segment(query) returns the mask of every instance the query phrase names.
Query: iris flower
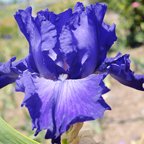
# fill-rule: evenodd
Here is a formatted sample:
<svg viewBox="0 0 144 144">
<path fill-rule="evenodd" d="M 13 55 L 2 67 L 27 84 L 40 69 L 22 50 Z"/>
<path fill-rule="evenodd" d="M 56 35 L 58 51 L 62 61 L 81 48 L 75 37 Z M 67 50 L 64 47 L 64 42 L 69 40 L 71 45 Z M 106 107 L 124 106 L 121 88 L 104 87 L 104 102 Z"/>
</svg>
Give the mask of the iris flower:
<svg viewBox="0 0 144 144">
<path fill-rule="evenodd" d="M 110 26 L 103 21 L 107 6 L 102 3 L 98 3 L 84 7 L 83 4 L 78 2 L 73 9 L 75 10 L 69 9 L 59 14 L 46 10 L 39 11 L 35 17 L 32 16 L 32 8 L 30 7 L 24 10 L 20 10 L 15 14 L 15 18 L 21 31 L 26 38 L 29 44 L 29 55 L 20 61 L 15 61 L 15 57 L 11 58 L 7 63 L 0 63 L 0 88 L 1 88 L 11 83 L 16 82 L 16 91 L 24 92 L 25 96 L 21 106 L 27 106 L 32 121 L 33 129 L 35 129 L 35 136 L 42 130 L 46 130 L 45 138 L 49 138 L 52 139 L 52 143 L 60 143 L 60 136 L 69 129 L 72 124 L 101 118 L 106 110 L 110 110 L 110 106 L 103 99 L 102 95 L 108 92 L 109 90 L 105 85 L 103 81 L 105 77 L 109 74 L 121 83 L 127 86 L 143 91 L 144 75 L 138 75 L 130 70 L 130 64 L 129 55 L 119 53 L 113 58 L 107 58 L 107 54 L 111 46 L 117 39 L 115 32 L 115 26 L 114 24 Z"/>
</svg>

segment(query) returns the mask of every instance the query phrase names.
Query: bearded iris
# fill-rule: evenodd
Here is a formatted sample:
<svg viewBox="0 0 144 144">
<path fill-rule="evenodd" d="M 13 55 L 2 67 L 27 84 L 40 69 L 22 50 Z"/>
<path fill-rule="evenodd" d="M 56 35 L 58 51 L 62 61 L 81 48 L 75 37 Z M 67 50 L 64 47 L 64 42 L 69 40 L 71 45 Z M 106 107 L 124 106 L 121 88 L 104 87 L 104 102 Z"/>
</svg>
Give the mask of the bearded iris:
<svg viewBox="0 0 144 144">
<path fill-rule="evenodd" d="M 73 11 L 69 9 L 59 14 L 56 14 L 47 10 L 39 11 L 35 17 L 32 16 L 32 8 L 30 7 L 24 10 L 20 10 L 14 15 L 21 31 L 26 38 L 29 44 L 29 53 L 27 57 L 19 61 L 15 62 L 15 58 L 13 58 L 8 62 L 0 64 L 0 88 L 1 88 L 13 82 L 16 82 L 16 90 L 26 93 L 22 105 L 27 107 L 31 117 L 33 126 L 33 129 L 36 129 L 35 136 L 42 130 L 47 130 L 45 138 L 51 138 L 53 143 L 59 141 L 60 141 L 60 136 L 69 129 L 71 125 L 80 122 L 97 119 L 102 117 L 105 110 L 110 110 L 110 108 L 101 96 L 110 90 L 105 85 L 103 81 L 105 77 L 109 74 L 121 83 L 139 90 L 144 90 L 143 84 L 144 82 L 144 75 L 138 75 L 130 70 L 130 64 L 129 55 L 123 55 L 119 52 L 115 58 L 107 58 L 107 53 L 112 45 L 117 39 L 115 32 L 115 26 L 114 24 L 110 26 L 103 21 L 105 13 L 107 8 L 105 4 L 101 3 L 98 3 L 84 7 L 82 3 L 77 3 Z"/>
</svg>

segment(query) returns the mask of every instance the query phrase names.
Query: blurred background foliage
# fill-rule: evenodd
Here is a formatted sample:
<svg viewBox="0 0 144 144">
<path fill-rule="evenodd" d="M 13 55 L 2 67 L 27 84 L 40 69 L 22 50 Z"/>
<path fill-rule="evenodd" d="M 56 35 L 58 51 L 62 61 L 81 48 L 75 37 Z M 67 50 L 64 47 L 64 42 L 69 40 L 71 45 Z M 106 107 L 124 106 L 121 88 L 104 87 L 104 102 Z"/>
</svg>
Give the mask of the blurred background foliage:
<svg viewBox="0 0 144 144">
<path fill-rule="evenodd" d="M 117 1 L 113 0 L 99 0 L 100 2 L 104 2 L 108 3 L 108 5 L 109 9 L 114 11 L 115 12 L 120 15 L 120 24 L 121 26 L 119 30 L 118 28 L 119 39 L 124 45 L 125 46 L 129 46 L 133 48 L 134 48 L 143 44 L 144 44 L 144 0 L 121 0 Z M 122 30 L 126 31 L 125 32 L 123 38 L 120 31 Z M 96 1 L 94 0 L 89 0 L 94 3 Z"/>
<path fill-rule="evenodd" d="M 73 7 L 78 0 L 0 0 L 0 62 L 8 61 L 11 57 L 15 56 L 19 59 L 27 55 L 28 51 L 28 44 L 25 38 L 20 32 L 16 23 L 13 16 L 18 9 L 23 9 L 30 5 L 33 7 L 34 13 L 39 10 L 48 8 L 48 9 L 57 13 L 61 12 L 69 7 Z M 108 13 L 105 18 L 107 22 L 111 24 L 114 22 L 117 26 L 117 30 L 118 40 L 113 47 L 113 51 L 110 52 L 125 51 L 126 48 L 129 51 L 134 48 L 136 49 L 144 45 L 144 0 L 136 0 L 138 1 L 130 0 L 118 0 L 120 1 L 112 0 L 79 0 L 86 5 L 91 3 L 100 2 L 104 2 L 108 4 Z M 0 91 L 0 115 L 6 120 L 14 127 L 25 134 L 34 139 L 45 144 L 49 142 L 44 140 L 43 139 L 43 133 L 36 138 L 33 137 L 33 133 L 31 130 L 31 125 L 28 113 L 25 109 L 21 110 L 20 106 L 19 106 L 21 102 L 23 97 L 19 93 L 15 94 L 13 85 L 9 85 L 8 87 L 4 88 Z M 144 72 L 144 66 L 142 63 L 144 60 L 142 56 L 132 58 L 135 67 L 137 71 Z M 97 129 L 100 129 L 99 123 Z"/>
</svg>

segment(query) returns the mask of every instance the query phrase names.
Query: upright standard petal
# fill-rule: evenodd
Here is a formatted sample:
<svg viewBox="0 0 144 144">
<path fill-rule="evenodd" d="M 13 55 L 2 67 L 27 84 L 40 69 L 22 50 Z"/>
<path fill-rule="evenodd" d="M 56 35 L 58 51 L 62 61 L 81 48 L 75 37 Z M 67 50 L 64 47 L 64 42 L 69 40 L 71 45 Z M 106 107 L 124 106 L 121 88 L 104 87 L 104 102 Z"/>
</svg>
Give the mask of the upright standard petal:
<svg viewBox="0 0 144 144">
<path fill-rule="evenodd" d="M 41 75 L 47 78 L 55 79 L 55 74 L 57 71 L 57 67 L 59 68 L 56 64 L 53 59 L 55 57 L 50 57 L 48 52 L 47 58 L 45 55 L 44 51 L 47 49 L 48 49 L 52 50 L 54 47 L 55 46 L 57 33 L 56 34 L 55 26 L 42 15 L 38 14 L 38 15 L 36 18 L 32 17 L 32 9 L 33 8 L 29 7 L 28 8 L 24 10 L 20 10 L 15 14 L 15 18 L 20 28 L 20 29 L 27 39 L 29 43 L 30 47 L 30 55 L 31 55 L 33 59 L 37 69 L 40 74 Z M 52 51 L 50 52 L 51 56 L 53 54 L 54 56 L 54 52 Z"/>
<path fill-rule="evenodd" d="M 111 26 L 107 24 L 103 21 L 104 19 L 104 18 L 107 8 L 106 4 L 102 3 L 96 3 L 95 5 L 91 5 L 87 7 L 87 11 L 89 18 L 90 16 L 92 20 L 94 15 L 95 18 L 96 19 L 94 19 L 97 31 L 97 38 L 98 44 L 97 42 L 98 48 L 97 67 L 101 64 L 106 57 L 107 53 L 113 44 L 117 39 L 117 37 L 115 31 L 115 24 L 111 25 Z"/>
<path fill-rule="evenodd" d="M 20 28 L 23 33 L 27 39 L 30 45 L 30 52 L 33 57 L 36 67 L 40 74 L 46 78 L 56 79 L 61 73 L 68 73 L 70 78 L 76 78 L 85 77 L 93 73 L 95 69 L 105 58 L 108 50 L 116 39 L 115 32 L 115 25 L 111 26 L 104 24 L 103 20 L 106 10 L 106 5 L 104 4 L 98 3 L 94 5 L 91 5 L 85 8 L 81 3 L 77 3 L 73 12 L 73 14 L 71 8 L 62 13 L 56 14 L 47 10 L 38 12 L 36 18 L 32 17 L 32 10 L 30 7 L 25 10 L 20 10 L 16 13 L 15 17 Z M 73 60 L 77 58 L 77 61 Z"/>
<path fill-rule="evenodd" d="M 117 38 L 116 39 L 115 30 L 115 25 L 110 26 L 104 23 L 103 20 L 106 10 L 106 5 L 101 3 L 97 3 L 94 5 L 90 5 L 85 8 L 82 3 L 77 3 L 74 9 L 74 12 L 71 18 L 63 28 L 61 33 L 60 36 L 60 50 L 64 53 L 67 64 L 68 64 L 69 70 L 68 70 L 71 76 L 71 78 L 84 77 L 88 76 L 88 75 L 93 73 L 94 71 L 103 61 L 106 58 L 107 52 Z M 77 61 L 74 60 L 77 59 Z"/>
<path fill-rule="evenodd" d="M 111 26 L 107 24 L 103 21 L 107 8 L 106 4 L 102 3 L 96 3 L 95 5 L 91 5 L 87 7 L 86 6 L 86 11 L 88 19 L 89 25 L 91 24 L 96 29 L 92 29 L 96 31 L 95 38 L 96 44 L 94 48 L 93 46 L 93 50 L 95 47 L 96 51 L 96 68 L 101 64 L 106 57 L 108 51 L 112 45 L 117 39 L 115 31 L 115 26 L 114 24 Z M 92 23 L 93 21 L 93 25 Z M 94 58 L 94 55 L 93 56 Z"/>
<path fill-rule="evenodd" d="M 84 54 L 82 58 L 81 59 L 82 68 L 81 69 L 82 77 L 84 77 L 92 73 L 96 67 L 97 63 L 97 57 L 98 53 L 97 52 L 98 48 L 97 33 L 96 25 L 93 13 L 95 12 L 92 10 L 90 15 L 87 10 L 88 8 L 87 6 L 85 9 L 82 3 L 77 3 L 75 7 L 75 11 L 74 12 L 76 13 L 73 18 L 73 24 L 75 27 L 72 32 L 77 42 L 77 47 L 79 50 L 80 51 L 84 51 Z M 99 29 L 101 26 L 100 24 L 100 26 Z M 76 24 L 77 22 L 77 26 Z"/>
<path fill-rule="evenodd" d="M 59 38 L 60 44 L 60 51 L 62 54 L 63 62 L 63 66 L 62 66 L 68 74 L 70 79 L 74 79 L 82 77 L 81 76 L 81 60 L 84 54 L 85 54 L 84 51 L 82 51 L 78 50 L 77 45 L 77 41 L 74 36 L 72 31 L 69 26 L 64 26 L 61 33 Z"/>
<path fill-rule="evenodd" d="M 140 90 L 144 91 L 144 75 L 140 75 L 136 74 L 132 71 L 131 72 L 130 65 L 129 55 L 125 54 L 126 55 L 123 55 L 119 53 L 116 57 L 112 58 L 107 58 L 103 63 L 97 70 L 101 72 L 106 71 L 113 77 L 121 83 L 127 86 Z"/>
<path fill-rule="evenodd" d="M 102 93 L 103 94 L 109 91 L 105 86 L 103 82 L 104 76 L 103 74 L 97 75 L 93 74 L 83 79 L 75 80 L 60 80 L 56 81 L 50 80 L 43 78 L 38 77 L 36 74 L 32 74 L 27 71 L 26 70 L 17 82 L 17 91 L 25 92 L 25 97 L 22 105 L 25 105 L 28 109 L 32 119 L 33 124 L 33 128 L 36 128 L 36 135 L 43 129 L 47 129 L 46 138 L 50 138 L 55 139 L 59 137 L 63 133 L 68 130 L 71 125 L 75 123 L 100 118 L 103 116 L 104 111 L 110 109 L 110 108 L 105 102 L 102 97 Z"/>
</svg>

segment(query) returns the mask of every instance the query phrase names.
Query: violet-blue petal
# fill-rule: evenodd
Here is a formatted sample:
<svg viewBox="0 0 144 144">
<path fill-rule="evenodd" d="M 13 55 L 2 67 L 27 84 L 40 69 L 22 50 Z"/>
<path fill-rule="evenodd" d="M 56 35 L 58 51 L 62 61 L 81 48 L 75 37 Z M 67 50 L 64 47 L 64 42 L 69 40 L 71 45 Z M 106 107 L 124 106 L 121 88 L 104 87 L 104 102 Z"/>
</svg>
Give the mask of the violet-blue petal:
<svg viewBox="0 0 144 144">
<path fill-rule="evenodd" d="M 77 41 L 74 36 L 72 32 L 72 31 L 69 26 L 64 26 L 61 33 L 59 38 L 60 44 L 60 52 L 62 53 L 63 63 L 63 67 L 68 74 L 70 79 L 76 78 L 80 78 L 81 76 L 81 60 L 83 56 L 86 53 L 82 51 L 84 50 L 78 50 L 77 45 Z"/>
<path fill-rule="evenodd" d="M 57 33 L 60 34 L 63 26 L 66 25 L 66 24 L 70 19 L 72 15 L 72 9 L 70 8 L 66 10 L 65 11 L 58 14 L 52 13 L 54 12 L 49 12 L 49 21 L 55 25 L 57 30 Z"/>
<path fill-rule="evenodd" d="M 44 61 L 42 61 L 49 70 L 50 73 L 54 73 L 55 77 L 56 77 L 63 72 L 64 74 L 64 72 L 63 68 L 60 67 L 57 62 L 59 59 L 59 57 L 61 54 L 57 47 L 60 47 L 58 46 L 57 45 L 58 33 L 55 25 L 50 22 L 48 17 L 45 15 L 49 12 L 47 11 L 40 11 L 35 19 L 36 24 L 38 29 L 41 36 L 41 44 L 40 48 L 43 60 Z M 62 63 L 62 59 L 60 62 Z M 47 75 L 46 73 L 45 75 Z"/>
<path fill-rule="evenodd" d="M 30 45 L 30 53 L 33 57 L 35 64 L 40 75 L 47 78 L 56 79 L 57 75 L 61 74 L 63 70 L 66 71 L 62 73 L 68 73 L 70 78 L 76 78 L 85 77 L 94 72 L 95 69 L 105 58 L 108 50 L 116 39 L 115 32 L 115 26 L 106 25 L 103 21 L 106 9 L 106 5 L 101 3 L 96 3 L 95 5 L 91 5 L 85 8 L 81 3 L 77 3 L 73 12 L 73 14 L 71 8 L 59 14 L 56 14 L 47 10 L 38 12 L 36 18 L 32 17 L 32 10 L 30 6 L 25 10 L 20 10 L 16 13 L 15 17 L 20 28 L 23 33 L 27 39 Z M 48 58 L 44 57 L 42 52 L 47 52 Z M 77 61 L 75 60 L 77 57 Z"/>
<path fill-rule="evenodd" d="M 37 18 L 39 16 L 41 16 L 45 19 L 49 21 L 54 25 L 56 26 L 57 33 L 60 33 L 62 29 L 62 27 L 68 22 L 72 15 L 72 9 L 70 8 L 66 10 L 65 11 L 58 14 L 55 13 L 48 10 L 49 9 L 39 11 L 37 14 Z"/>
<path fill-rule="evenodd" d="M 105 86 L 103 82 L 105 75 L 101 74 L 96 75 L 94 74 L 87 77 L 83 79 L 74 80 L 68 79 L 70 80 L 59 80 L 55 81 L 46 79 L 42 77 L 40 77 L 36 74 L 25 71 L 21 76 L 16 82 L 17 85 L 16 88 L 17 91 L 21 91 L 25 93 L 25 97 L 23 101 L 22 105 L 24 105 L 28 108 L 32 121 L 33 125 L 33 129 L 36 129 L 36 134 L 38 134 L 41 130 L 46 129 L 47 131 L 46 138 L 50 138 L 55 139 L 59 137 L 63 133 L 68 130 L 68 129 L 72 124 L 89 120 L 93 120 L 102 117 L 105 110 L 109 110 L 110 108 L 105 102 L 102 97 L 102 94 L 106 93 L 109 90 Z"/>
<path fill-rule="evenodd" d="M 0 88 L 2 88 L 7 85 L 11 83 L 15 82 L 15 81 L 20 73 L 23 73 L 21 72 L 27 69 L 27 64 L 25 60 L 25 59 L 15 62 L 13 62 L 17 59 L 14 57 L 12 58 L 7 62 L 5 63 L 0 63 Z"/>
<path fill-rule="evenodd" d="M 32 9 L 33 8 L 29 7 L 28 8 L 24 10 L 20 10 L 15 14 L 15 18 L 20 28 L 20 29 L 27 39 L 29 43 L 30 47 L 30 55 L 32 55 L 34 62 L 38 71 L 40 75 L 45 77 L 54 79 L 55 77 L 55 71 L 54 71 L 50 68 L 54 67 L 51 65 L 49 65 L 50 61 L 53 60 L 54 57 L 50 57 L 49 55 L 49 59 L 45 58 L 43 55 L 43 51 L 44 49 L 48 49 L 53 50 L 51 49 L 55 46 L 56 40 L 56 33 L 55 26 L 51 23 L 40 15 L 39 14 L 37 18 L 32 17 Z M 53 64 L 55 68 L 56 63 L 53 63 Z"/>
<path fill-rule="evenodd" d="M 30 72 L 34 72 L 38 73 L 38 70 L 35 64 L 34 59 L 32 54 L 29 54 L 25 59 L 26 65 L 27 63 L 27 68 Z"/>
<path fill-rule="evenodd" d="M 96 56 L 96 68 L 101 64 L 106 57 L 108 51 L 112 45 L 117 39 L 115 31 L 115 26 L 114 24 L 110 26 L 103 21 L 107 8 L 106 4 L 102 3 L 96 3 L 95 5 L 91 5 L 87 7 L 86 6 L 86 11 L 88 19 L 89 26 L 90 25 L 94 27 L 93 30 L 97 31 L 96 32 L 95 37 L 90 36 L 94 39 L 95 39 L 95 46 L 94 44 L 93 49 L 97 49 L 95 50 Z M 91 61 L 89 60 L 88 62 L 87 60 L 85 64 L 89 67 L 90 64 L 91 66 Z M 91 56 L 95 57 L 93 56 L 95 55 L 90 55 L 90 59 L 92 59 Z M 83 71 L 85 71 L 89 68 L 84 68 L 86 69 Z M 91 41 L 90 37 L 89 40 Z"/>
<path fill-rule="evenodd" d="M 72 9 L 69 9 L 61 13 L 57 14 L 54 14 L 56 13 L 50 11 L 47 9 L 48 10 L 40 11 L 38 12 L 36 17 L 35 20 L 36 23 L 40 32 L 42 33 L 42 39 L 43 43 L 41 47 L 42 52 L 43 51 L 47 51 L 50 58 L 52 58 L 53 62 L 54 60 L 56 64 L 61 63 L 60 67 L 61 65 L 62 67 L 63 61 L 60 56 L 61 54 L 59 50 L 60 45 L 59 42 L 59 37 L 62 30 L 62 27 L 68 22 L 71 17 L 72 13 Z"/>
<path fill-rule="evenodd" d="M 30 53 L 32 56 L 34 60 L 36 66 L 39 71 L 43 71 L 44 70 L 43 66 L 44 67 L 41 62 L 42 58 L 40 51 L 40 44 L 41 38 L 37 28 L 34 22 L 34 20 L 32 16 L 32 9 L 33 8 L 29 7 L 28 8 L 24 10 L 20 10 L 15 14 L 15 18 L 21 31 L 27 39 L 29 43 L 30 47 Z M 45 72 L 46 74 L 46 71 Z"/>
<path fill-rule="evenodd" d="M 70 77 L 75 78 L 79 73 L 81 77 L 85 77 L 94 72 L 94 71 L 103 61 L 106 57 L 107 53 L 109 49 L 117 38 L 116 39 L 115 29 L 115 25 L 110 26 L 104 23 L 103 20 L 106 10 L 106 5 L 101 3 L 97 3 L 93 5 L 88 6 L 85 8 L 82 3 L 77 3 L 75 7 L 73 15 L 67 24 L 64 26 L 60 35 L 60 50 L 65 54 L 65 58 L 67 63 L 69 67 L 69 72 L 72 76 Z M 77 62 L 73 61 L 77 58 Z M 70 70 L 72 69 L 73 71 Z M 74 73 L 72 72 L 75 71 Z M 76 76 L 74 75 L 77 74 Z"/>
<path fill-rule="evenodd" d="M 127 54 L 123 55 L 119 53 L 116 57 L 112 58 L 107 58 L 99 68 L 98 71 L 102 71 L 101 72 L 106 71 L 110 74 L 112 74 L 110 75 L 121 83 L 127 86 L 140 90 L 144 91 L 144 75 L 136 74 L 130 69 L 130 64 L 129 55 Z"/>
<path fill-rule="evenodd" d="M 106 57 L 108 51 L 113 44 L 117 39 L 117 37 L 115 31 L 115 24 L 109 25 L 104 22 L 104 17 L 107 9 L 107 5 L 104 3 L 96 3 L 94 6 L 93 4 L 87 7 L 86 6 L 86 11 L 89 18 L 90 18 L 91 20 L 92 18 L 95 23 L 95 25 L 97 33 L 96 40 L 97 38 L 97 66 L 99 66 L 103 61 Z M 90 24 L 90 21 L 89 22 Z"/>
<path fill-rule="evenodd" d="M 77 42 L 77 46 L 79 50 L 85 50 L 85 54 L 86 60 L 85 58 L 83 64 L 82 69 L 82 77 L 84 77 L 92 73 L 96 67 L 97 63 L 97 52 L 98 48 L 97 41 L 97 37 L 96 39 L 97 34 L 96 27 L 94 21 L 85 13 L 87 12 L 82 12 L 79 18 L 80 19 L 79 23 L 79 26 L 74 30 L 73 31 L 74 36 Z M 83 61 L 82 59 L 81 61 Z"/>
<path fill-rule="evenodd" d="M 69 19 L 72 14 L 72 10 L 70 9 L 67 10 L 59 14 L 56 14 L 47 10 L 38 12 L 37 16 L 35 20 L 39 29 L 39 30 L 42 34 L 41 33 L 43 44 L 42 42 L 41 49 L 42 51 L 46 53 L 47 53 L 48 57 L 50 57 L 54 63 L 53 67 L 54 67 L 57 69 L 53 72 L 55 72 L 56 76 L 60 74 L 61 74 L 61 72 L 65 73 L 66 69 L 65 66 L 66 64 L 63 57 L 62 58 L 62 54 L 59 48 L 60 48 L 59 36 L 61 35 L 62 29 L 62 28 L 66 23 Z M 67 36 L 67 34 L 65 34 L 65 39 Z M 65 40 L 66 42 L 66 39 Z"/>
</svg>

